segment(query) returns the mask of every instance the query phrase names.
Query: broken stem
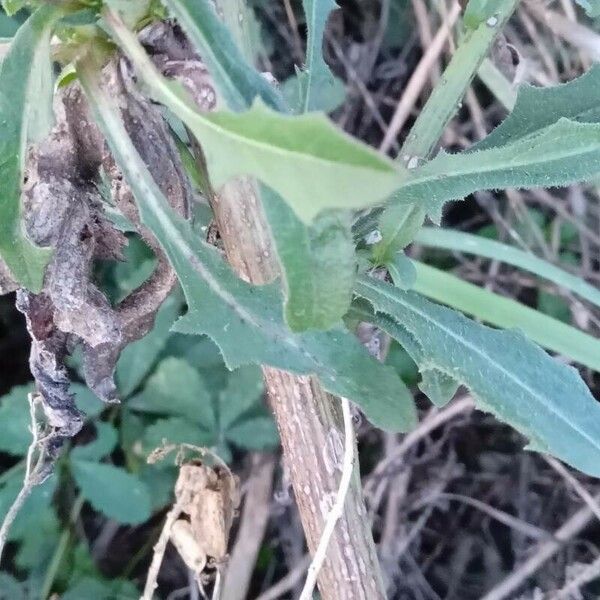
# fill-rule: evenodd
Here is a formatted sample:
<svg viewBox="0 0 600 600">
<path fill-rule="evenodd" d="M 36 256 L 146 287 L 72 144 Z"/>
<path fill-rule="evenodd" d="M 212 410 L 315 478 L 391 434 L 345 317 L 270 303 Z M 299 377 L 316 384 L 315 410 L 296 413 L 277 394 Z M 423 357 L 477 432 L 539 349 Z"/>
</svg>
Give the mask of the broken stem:
<svg viewBox="0 0 600 600">
<path fill-rule="evenodd" d="M 352 417 L 348 398 L 341 398 L 345 437 L 344 444 L 344 455 L 342 467 L 342 474 L 335 501 L 327 517 L 319 543 L 308 570 L 307 577 L 299 600 L 311 600 L 319 572 L 325 560 L 328 548 L 335 526 L 343 514 L 346 497 L 350 486 L 355 463 L 354 440 L 354 431 L 352 423 Z"/>
<path fill-rule="evenodd" d="M 154 547 L 154 551 L 152 561 L 147 576 L 146 582 L 143 593 L 140 600 L 152 600 L 154 592 L 158 586 L 157 580 L 160 569 L 173 526 L 181 513 L 185 502 L 185 498 L 180 498 L 175 503 L 172 508 L 168 513 L 162 530 L 158 540 Z"/>
<path fill-rule="evenodd" d="M 50 466 L 45 462 L 46 454 L 46 442 L 49 437 L 40 437 L 40 430 L 35 415 L 36 394 L 29 394 L 28 398 L 30 410 L 32 441 L 28 449 L 26 463 L 26 469 L 22 487 L 14 501 L 10 507 L 0 527 L 0 563 L 1 563 L 3 551 L 7 542 L 10 529 L 23 505 L 35 486 L 39 485 L 45 481 L 50 472 Z"/>
</svg>

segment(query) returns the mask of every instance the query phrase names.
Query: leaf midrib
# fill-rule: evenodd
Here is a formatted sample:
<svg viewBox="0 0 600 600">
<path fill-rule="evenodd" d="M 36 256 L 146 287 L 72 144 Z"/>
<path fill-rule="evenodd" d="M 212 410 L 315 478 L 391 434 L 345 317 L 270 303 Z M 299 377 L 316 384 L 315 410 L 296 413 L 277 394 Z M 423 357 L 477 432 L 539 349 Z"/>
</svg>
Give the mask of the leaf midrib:
<svg viewBox="0 0 600 600">
<path fill-rule="evenodd" d="M 468 169 L 454 170 L 448 175 L 437 173 L 419 177 L 406 181 L 405 186 L 399 187 L 398 192 L 411 187 L 423 185 L 441 180 L 449 181 L 455 179 L 460 179 L 470 175 L 477 175 L 498 172 L 508 169 L 522 168 L 532 165 L 546 165 L 561 160 L 567 160 L 586 155 L 600 152 L 600 138 L 591 149 L 593 141 L 589 141 L 578 150 L 553 152 L 543 155 L 543 160 L 538 159 L 520 162 L 510 162 L 503 160 L 501 169 L 493 165 Z M 479 153 L 505 152 L 510 149 L 510 144 L 479 151 Z M 531 136 L 542 136 L 557 125 L 550 126 L 539 132 L 518 140 L 517 144 L 522 144 Z M 600 124 L 594 123 L 579 123 L 569 120 L 568 122 L 581 127 L 594 127 L 600 135 Z M 465 157 L 475 158 L 478 153 L 466 153 Z M 464 155 L 460 153 L 452 155 L 445 155 L 451 159 Z M 517 157 L 526 152 L 532 152 L 530 150 L 513 155 Z M 436 159 L 429 164 L 434 165 Z"/>
<path fill-rule="evenodd" d="M 467 340 L 459 336 L 445 325 L 434 318 L 429 314 L 422 311 L 397 296 L 389 294 L 386 290 L 372 284 L 368 278 L 362 277 L 358 282 L 358 286 L 364 286 L 373 291 L 380 294 L 393 303 L 395 302 L 402 305 L 407 309 L 420 317 L 424 320 L 436 326 L 464 347 L 474 352 L 487 362 L 492 365 L 502 374 L 506 376 L 519 387 L 526 391 L 527 393 L 549 412 L 557 416 L 572 430 L 600 451 L 600 444 L 593 438 L 570 422 L 560 410 L 553 410 L 545 401 L 545 396 L 541 395 L 529 386 L 524 383 L 490 356 L 482 349 L 474 345 Z M 365 296 L 366 300 L 370 300 L 368 296 Z"/>
</svg>

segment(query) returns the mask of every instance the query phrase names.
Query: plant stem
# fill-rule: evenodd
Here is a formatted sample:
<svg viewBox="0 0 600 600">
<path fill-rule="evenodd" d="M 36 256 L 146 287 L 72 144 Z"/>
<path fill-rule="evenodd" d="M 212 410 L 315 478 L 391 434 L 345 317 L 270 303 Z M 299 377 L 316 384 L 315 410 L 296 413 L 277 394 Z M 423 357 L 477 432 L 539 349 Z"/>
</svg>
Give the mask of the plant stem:
<svg viewBox="0 0 600 600">
<path fill-rule="evenodd" d="M 141 600 L 152 600 L 155 591 L 158 586 L 157 580 L 160 569 L 173 526 L 181 514 L 185 500 L 184 498 L 179 498 L 168 513 L 163 527 L 158 540 L 154 547 L 154 551 L 152 561 L 148 571 L 146 582 Z"/>
<path fill-rule="evenodd" d="M 71 539 L 71 527 L 79 517 L 81 511 L 85 500 L 80 493 L 76 499 L 72 507 L 67 525 L 62 533 L 45 576 L 40 595 L 40 599 L 44 600 L 49 596 L 64 555 L 67 549 Z"/>
<path fill-rule="evenodd" d="M 494 18 L 483 22 L 475 29 L 469 30 L 459 45 L 451 60 L 415 122 L 397 158 L 405 164 L 429 159 L 444 130 L 459 109 L 464 96 L 483 61 L 488 54 L 496 38 L 518 5 L 519 0 L 499 0 Z M 407 205 L 402 212 L 410 213 L 410 218 L 405 217 L 405 222 L 410 223 L 411 230 L 400 232 L 381 242 L 383 246 L 378 252 L 382 255 L 389 256 L 402 249 L 395 241 L 413 238 L 419 229 L 426 215 L 426 211 L 419 206 Z M 381 229 L 393 230 L 393 223 L 398 220 L 398 211 L 394 209 L 394 201 L 397 195 L 392 195 L 388 205 L 381 217 L 380 224 Z M 388 219 L 392 224 L 385 225 Z"/>
<path fill-rule="evenodd" d="M 342 467 L 342 475 L 335 502 L 328 515 L 325 524 L 317 549 L 309 566 L 306 580 L 299 600 L 311 600 L 318 576 L 326 557 L 327 551 L 335 526 L 343 514 L 345 502 L 355 465 L 354 438 L 354 432 L 349 401 L 345 398 L 341 399 L 343 413 L 345 437 L 344 448 L 344 457 Z"/>
<path fill-rule="evenodd" d="M 343 425 L 339 401 L 326 393 L 315 378 L 297 376 L 276 369 L 263 367 L 268 397 L 278 425 L 285 462 L 288 467 L 309 551 L 315 554 L 325 525 L 325 517 L 322 510 L 323 502 L 339 488 L 335 470 L 329 471 L 324 455 L 332 436 L 343 438 Z M 322 600 L 382 600 L 386 597 L 375 546 L 369 524 L 365 518 L 366 512 L 358 470 L 354 467 L 343 512 L 332 535 L 327 552 L 327 560 L 317 577 Z M 258 284 L 270 281 L 277 277 L 279 269 L 269 227 L 263 212 L 256 184 L 247 178 L 241 178 L 225 185 L 211 202 L 227 258 L 236 272 L 245 279 Z M 227 0 L 231 8 L 224 16 L 233 15 L 226 23 L 233 30 L 243 26 L 247 20 L 240 22 L 236 15 L 245 13 L 245 0 Z M 356 454 L 356 445 L 353 438 L 352 449 Z M 251 49 L 247 46 L 242 49 L 248 54 Z M 248 39 L 235 33 L 237 39 Z M 239 10 L 231 10 L 234 3 Z"/>
</svg>

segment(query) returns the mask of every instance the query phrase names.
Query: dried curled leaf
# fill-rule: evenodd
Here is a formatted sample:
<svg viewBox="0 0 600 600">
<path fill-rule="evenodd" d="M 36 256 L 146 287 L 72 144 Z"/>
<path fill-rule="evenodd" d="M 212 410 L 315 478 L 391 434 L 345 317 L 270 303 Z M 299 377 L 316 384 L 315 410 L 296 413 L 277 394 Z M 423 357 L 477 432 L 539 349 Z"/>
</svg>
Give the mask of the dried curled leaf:
<svg viewBox="0 0 600 600">
<path fill-rule="evenodd" d="M 57 438 L 74 435 L 82 427 L 82 415 L 75 407 L 64 359 L 79 344 L 83 347 L 85 379 L 90 388 L 105 402 L 118 401 L 113 375 L 120 352 L 127 344 L 144 336 L 152 327 L 156 312 L 176 283 L 176 277 L 149 231 L 141 227 L 132 195 L 106 149 L 104 140 L 89 115 L 87 104 L 76 82 L 59 92 L 55 102 L 56 124 L 47 138 L 29 150 L 24 191 L 24 218 L 28 236 L 36 243 L 54 249 L 53 259 L 46 270 L 42 292 L 38 295 L 19 291 L 18 307 L 25 314 L 32 341 L 30 363 L 49 423 L 55 427 Z M 115 61 L 107 67 L 103 83 L 118 100 L 124 122 L 137 150 L 158 180 L 172 207 L 182 216 L 188 217 L 192 193 L 167 127 L 158 109 L 132 90 L 127 72 Z M 95 259 L 120 260 L 126 239 L 104 215 L 97 185 L 102 168 L 111 180 L 113 198 L 119 209 L 136 225 L 141 236 L 157 252 L 158 264 L 151 277 L 114 308 L 93 282 L 92 270 Z M 0 291 L 10 291 L 16 287 L 0 263 Z"/>
</svg>

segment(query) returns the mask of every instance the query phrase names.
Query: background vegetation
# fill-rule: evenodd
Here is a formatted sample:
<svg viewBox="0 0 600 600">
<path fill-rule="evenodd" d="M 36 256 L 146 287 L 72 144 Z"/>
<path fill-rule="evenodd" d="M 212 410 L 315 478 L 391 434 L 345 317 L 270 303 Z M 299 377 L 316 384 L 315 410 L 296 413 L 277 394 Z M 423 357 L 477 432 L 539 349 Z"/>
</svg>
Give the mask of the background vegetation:
<svg viewBox="0 0 600 600">
<path fill-rule="evenodd" d="M 281 467 L 276 428 L 266 406 L 260 369 L 251 365 L 229 373 L 216 346 L 207 339 L 168 332 L 185 303 L 179 291 L 163 305 L 152 333 L 126 350 L 116 373 L 122 405 L 106 407 L 82 385 L 76 387 L 78 405 L 89 415 L 84 428 L 59 462 L 54 475 L 33 492 L 11 531 L 11 544 L 0 574 L 0 598 L 15 600 L 60 594 L 60 599 L 137 598 L 171 495 L 177 471 L 171 463 L 146 464 L 146 456 L 165 439 L 211 447 L 241 476 L 246 490 L 253 485 L 271 490 L 261 502 L 270 515 L 247 593 L 252 598 L 296 597 L 307 565 L 304 539 L 285 470 Z M 363 420 L 358 427 L 363 482 L 390 599 L 431 599 L 512 598 L 599 598 L 600 586 L 576 582 L 600 556 L 598 483 L 541 455 L 522 452 L 523 438 L 491 417 L 472 411 L 472 399 L 462 391 L 447 409 L 432 409 L 417 390 L 418 370 L 408 355 L 393 341 L 386 358 L 416 395 L 422 421 L 417 431 L 403 436 L 382 433 Z M 543 258 L 597 287 L 599 278 L 600 212 L 595 182 L 559 190 L 479 192 L 445 210 L 442 226 L 477 236 L 444 238 L 423 230 L 408 252 L 411 257 L 597 336 L 599 323 L 596 303 L 539 278 L 539 264 L 524 270 L 502 260 L 491 242 L 500 241 Z M 326 31 L 325 56 L 337 79 L 329 98 L 333 120 L 353 135 L 395 154 L 460 38 L 458 24 L 433 58 L 429 55 L 435 35 L 452 13 L 452 3 L 439 0 L 386 0 L 360 3 L 347 0 L 331 17 Z M 447 150 L 465 149 L 488 135 L 514 105 L 516 86 L 526 82 L 545 87 L 578 78 L 600 55 L 600 25 L 569 0 L 523 3 L 509 23 L 441 143 Z M 12 296 L 0 298 L 0 393 L 0 515 L 5 513 L 20 487 L 29 437 L 25 398 L 31 387 L 27 363 L 28 337 Z M 303 64 L 306 32 L 301 3 L 290 0 L 254 0 L 254 42 L 263 69 L 272 73 L 290 98 L 297 92 L 294 65 Z M 97 281 L 117 301 L 144 280 L 153 268 L 153 253 L 135 236 L 130 237 L 126 263 L 97 265 Z M 472 299 L 457 282 L 423 266 L 419 279 L 423 293 L 453 295 L 455 305 L 484 319 L 503 310 L 490 295 Z M 166 598 L 195 597 L 186 567 L 171 548 L 159 579 Z M 13 35 L 20 13 L 14 19 L 0 14 L 0 37 Z M 521 578 L 517 590 L 505 594 L 496 586 L 512 577 Z M 581 373 L 596 395 L 597 377 L 587 365 Z M 268 591 L 288 573 L 292 575 L 278 597 Z M 535 559 L 530 576 L 523 576 L 523 564 Z M 198 227 L 208 228 L 210 215 L 200 215 Z M 424 55 L 432 60 L 428 69 L 419 71 Z M 70 366 L 76 378 L 81 366 L 76 358 Z M 548 334 L 541 323 L 536 334 Z"/>
</svg>

